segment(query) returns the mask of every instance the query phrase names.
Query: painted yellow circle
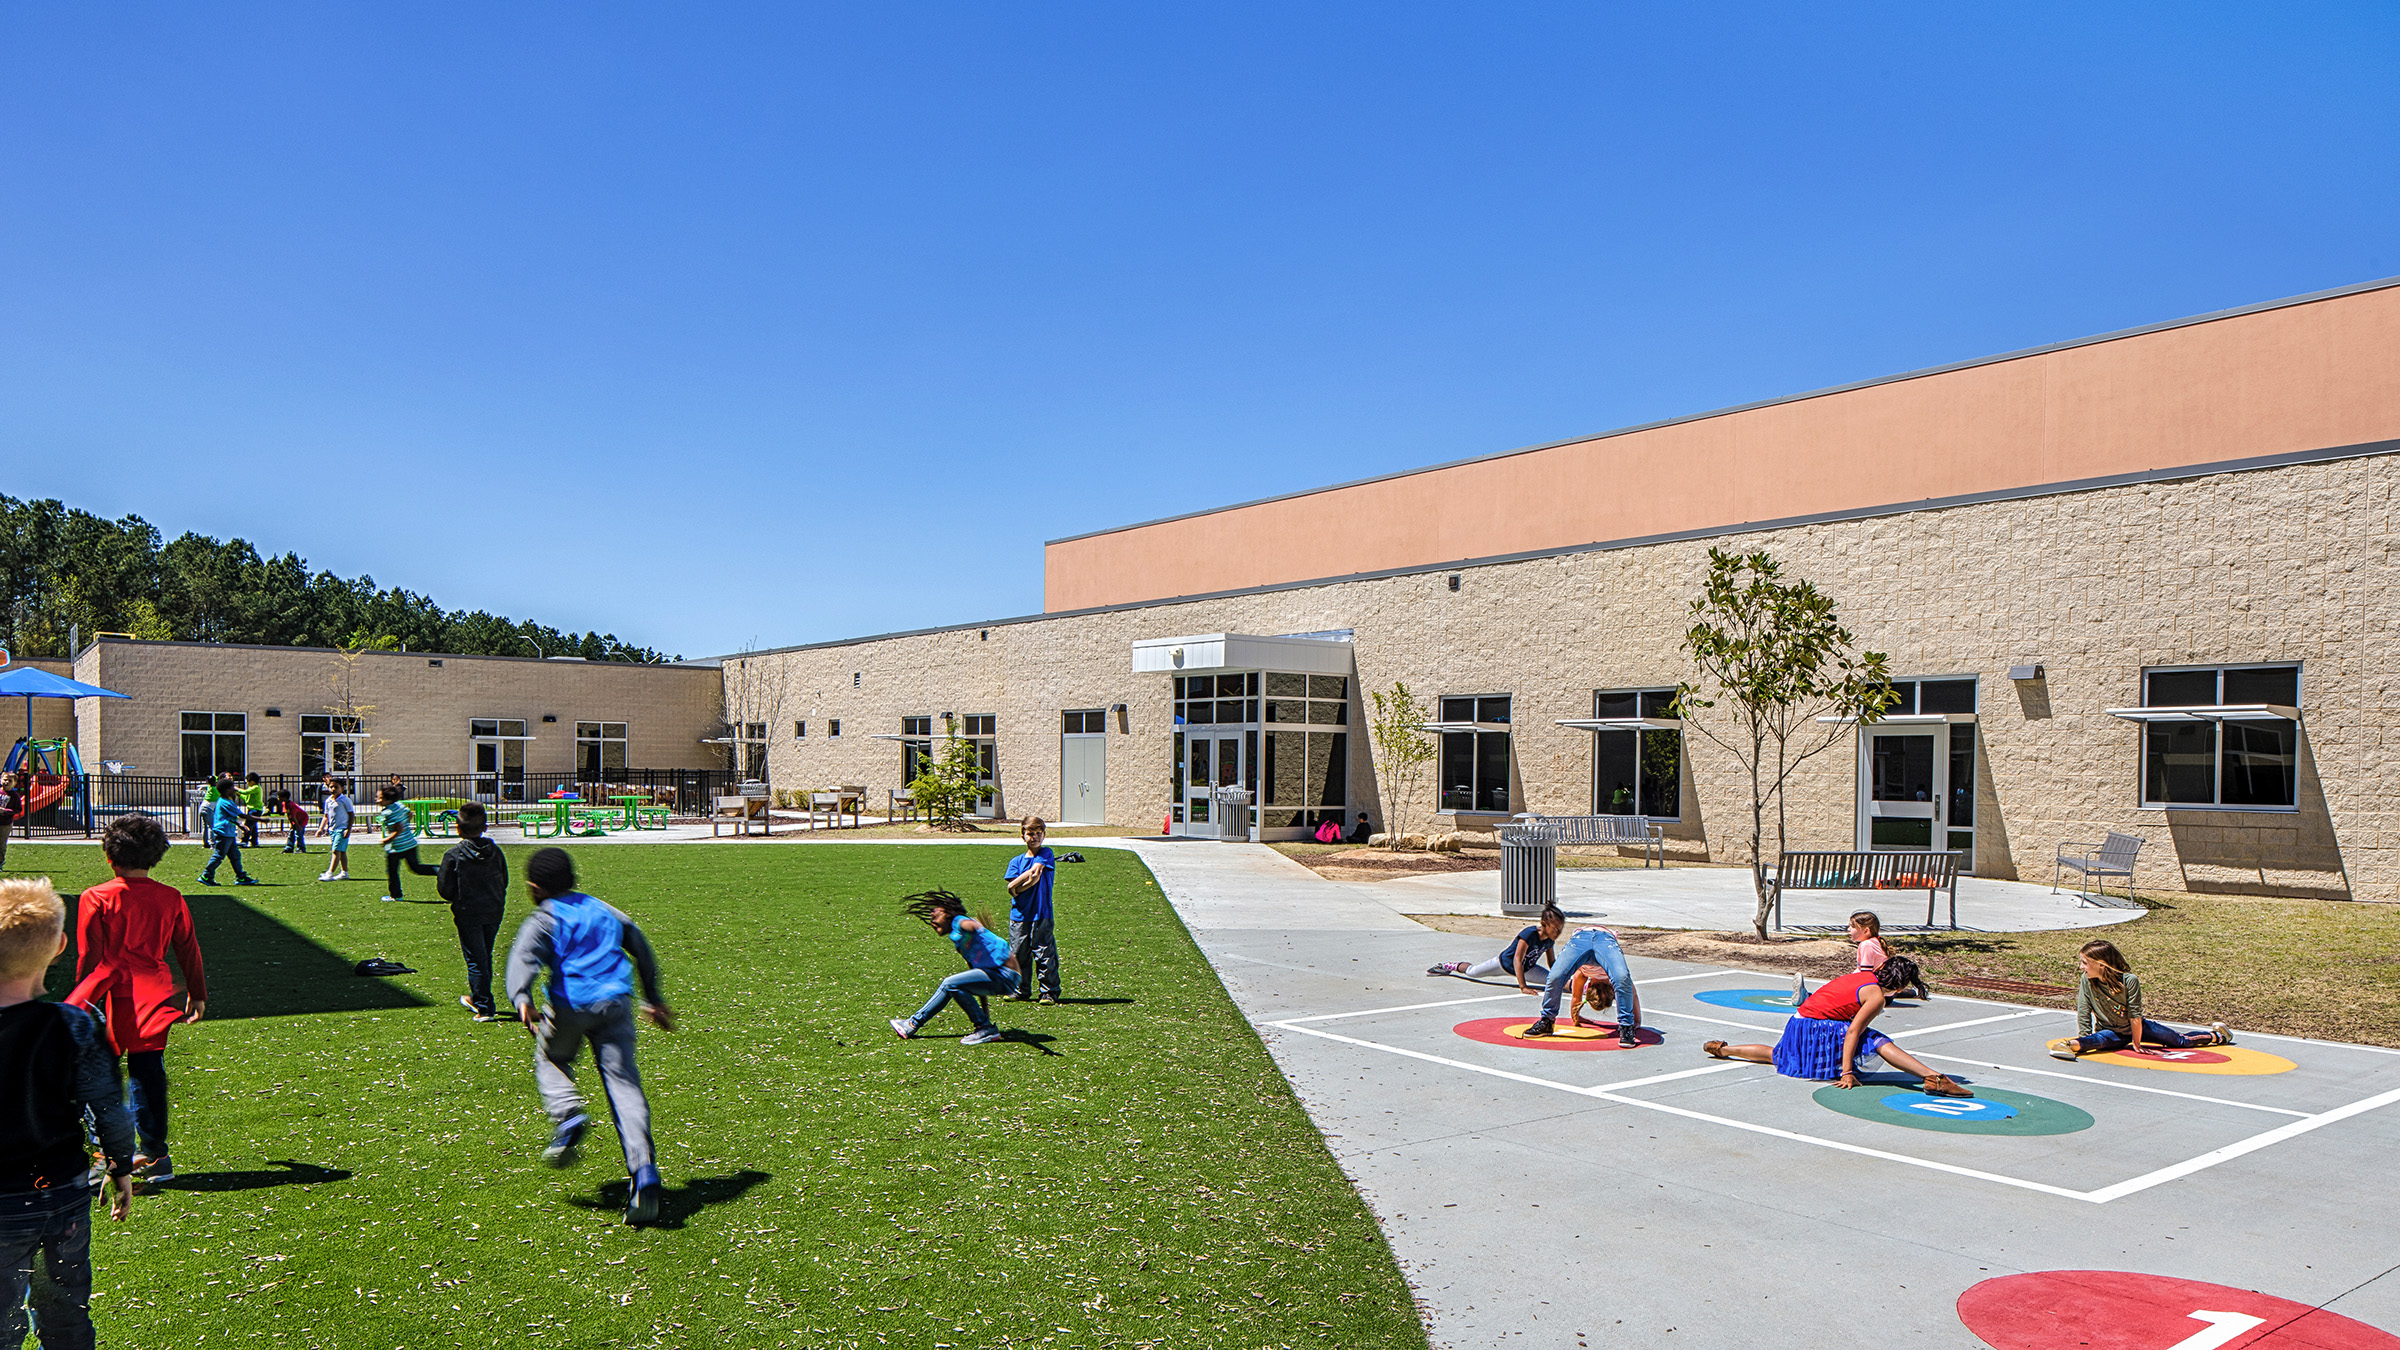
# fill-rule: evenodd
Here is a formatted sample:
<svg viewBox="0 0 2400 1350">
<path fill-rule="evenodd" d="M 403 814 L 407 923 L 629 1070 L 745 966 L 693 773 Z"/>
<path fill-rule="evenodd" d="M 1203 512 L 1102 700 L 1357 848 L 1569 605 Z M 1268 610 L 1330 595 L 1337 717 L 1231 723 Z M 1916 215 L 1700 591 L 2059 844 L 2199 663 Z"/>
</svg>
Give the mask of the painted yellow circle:
<svg viewBox="0 0 2400 1350">
<path fill-rule="evenodd" d="M 2122 1051 L 2082 1057 L 2087 1061 L 2188 1073 L 2247 1076 L 2277 1074 L 2291 1071 L 2297 1067 L 2292 1060 L 2240 1046 L 2208 1046 L 2184 1051 L 2152 1050 L 2136 1054 Z"/>
</svg>

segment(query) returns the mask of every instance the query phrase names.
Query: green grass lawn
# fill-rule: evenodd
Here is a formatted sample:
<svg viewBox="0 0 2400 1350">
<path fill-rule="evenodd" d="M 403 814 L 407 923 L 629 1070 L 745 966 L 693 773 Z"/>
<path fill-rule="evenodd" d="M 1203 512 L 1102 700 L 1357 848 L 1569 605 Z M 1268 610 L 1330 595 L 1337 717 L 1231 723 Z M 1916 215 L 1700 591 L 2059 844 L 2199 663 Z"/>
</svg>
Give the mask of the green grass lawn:
<svg viewBox="0 0 2400 1350">
<path fill-rule="evenodd" d="M 209 892 L 186 887 L 202 854 L 180 843 L 157 873 L 191 897 L 209 966 L 209 1018 L 176 1031 L 168 1056 L 178 1180 L 99 1233 L 94 1249 L 102 1341 L 117 1345 L 544 1346 L 1423 1347 L 1409 1292 L 1377 1227 L 1137 858 L 1096 849 L 1059 884 L 1068 1005 L 999 1004 L 1010 1042 L 968 1049 L 957 1010 L 906 1044 L 885 1027 L 960 965 L 945 941 L 895 912 L 901 894 L 942 884 L 998 911 L 1003 851 L 978 847 L 595 845 L 576 854 L 586 889 L 633 913 L 657 945 L 681 1028 L 640 1042 L 668 1195 L 660 1227 L 623 1225 L 624 1175 L 609 1131 L 597 1129 L 574 1169 L 551 1172 L 522 1028 L 471 1023 L 446 907 L 383 904 L 379 852 L 360 847 L 356 883 L 317 884 L 325 856 L 245 855 L 266 886 Z M 67 894 L 107 877 L 96 848 L 17 845 L 8 873 L 49 873 Z M 350 964 L 380 953 L 420 969 L 412 977 L 360 978 Z M 408 878 L 412 898 L 432 899 L 430 878 Z M 589 1063 L 580 1077 L 604 1117 Z M 513 899 L 503 941 L 525 912 Z"/>
</svg>

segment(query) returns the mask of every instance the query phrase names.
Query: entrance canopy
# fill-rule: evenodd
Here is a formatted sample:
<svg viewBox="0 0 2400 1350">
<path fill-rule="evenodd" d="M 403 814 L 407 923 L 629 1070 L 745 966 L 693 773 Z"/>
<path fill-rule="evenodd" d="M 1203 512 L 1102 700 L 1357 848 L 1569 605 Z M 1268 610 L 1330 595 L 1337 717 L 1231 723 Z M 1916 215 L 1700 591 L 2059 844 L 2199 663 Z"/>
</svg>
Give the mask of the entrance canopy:
<svg viewBox="0 0 2400 1350">
<path fill-rule="evenodd" d="M 1354 658 L 1347 631 L 1279 636 L 1221 633 L 1147 639 L 1133 643 L 1133 671 L 1169 675 L 1172 694 L 1170 799 L 1164 806 L 1168 833 L 1223 839 L 1301 838 L 1328 822 L 1348 827 Z"/>
<path fill-rule="evenodd" d="M 1330 634 L 1275 636 L 1222 633 L 1137 640 L 1132 647 L 1134 673 L 1175 673 L 1222 669 L 1286 671 L 1305 674 L 1350 675 L 1354 666 L 1354 650 L 1346 631 L 1337 636 Z"/>
</svg>

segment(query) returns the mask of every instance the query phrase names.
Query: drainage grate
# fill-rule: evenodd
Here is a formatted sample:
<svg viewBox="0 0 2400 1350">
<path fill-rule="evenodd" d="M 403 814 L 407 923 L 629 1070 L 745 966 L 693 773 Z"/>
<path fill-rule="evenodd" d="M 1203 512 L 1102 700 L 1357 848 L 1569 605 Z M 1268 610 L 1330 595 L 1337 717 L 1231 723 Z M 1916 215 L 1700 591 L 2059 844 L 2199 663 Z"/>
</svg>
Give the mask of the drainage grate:
<svg viewBox="0 0 2400 1350">
<path fill-rule="evenodd" d="M 1939 976 L 1939 982 L 1943 984 L 1990 991 L 2034 995 L 2065 995 L 2075 991 L 2068 987 L 2006 979 L 1970 976 Z"/>
</svg>

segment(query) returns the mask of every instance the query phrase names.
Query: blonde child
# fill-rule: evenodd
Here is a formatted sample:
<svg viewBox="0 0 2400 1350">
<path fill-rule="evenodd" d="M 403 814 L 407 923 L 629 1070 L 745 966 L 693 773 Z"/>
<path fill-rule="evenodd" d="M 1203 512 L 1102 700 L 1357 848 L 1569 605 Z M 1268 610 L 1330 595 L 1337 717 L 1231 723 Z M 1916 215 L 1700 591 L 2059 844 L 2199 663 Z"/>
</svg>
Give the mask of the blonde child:
<svg viewBox="0 0 2400 1350">
<path fill-rule="evenodd" d="M 1874 972 L 1892 955 L 1880 937 L 1880 918 L 1874 911 L 1857 911 L 1849 918 L 1848 937 L 1857 945 L 1855 970 L 1861 972 Z M 1920 978 L 1906 993 L 1919 1000 L 1928 998 L 1929 994 Z"/>
<path fill-rule="evenodd" d="M 2076 1003 L 2079 1036 L 2050 1042 L 2047 1049 L 2054 1058 L 2071 1061 L 2081 1055 L 2150 1048 L 2181 1049 L 2234 1043 L 2229 1029 L 2224 1022 L 2213 1022 L 2208 1031 L 2186 1033 L 2143 1016 L 2141 986 L 2122 954 L 2108 940 L 2092 940 L 2081 947 L 2078 958 L 2082 971 Z"/>
<path fill-rule="evenodd" d="M 0 880 L 0 1074 L 0 1098 L 9 1104 L 0 1117 L 0 1345 L 21 1346 L 28 1334 L 27 1311 L 33 1313 L 43 1346 L 91 1345 L 91 1159 L 86 1150 L 85 1115 L 92 1117 L 105 1158 L 111 1219 L 125 1219 L 132 1199 L 134 1131 L 120 1094 L 114 1060 L 97 1019 L 79 1007 L 41 999 L 47 970 L 65 951 L 64 906 L 48 878 Z"/>
</svg>

